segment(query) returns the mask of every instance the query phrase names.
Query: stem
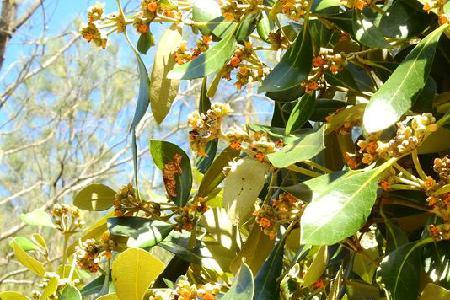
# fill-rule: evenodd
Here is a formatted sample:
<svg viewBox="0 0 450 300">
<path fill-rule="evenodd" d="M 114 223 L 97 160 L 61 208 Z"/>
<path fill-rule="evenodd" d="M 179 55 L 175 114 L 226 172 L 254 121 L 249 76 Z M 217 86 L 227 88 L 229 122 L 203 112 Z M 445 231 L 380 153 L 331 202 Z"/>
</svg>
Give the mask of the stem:
<svg viewBox="0 0 450 300">
<path fill-rule="evenodd" d="M 427 175 L 426 174 L 422 168 L 422 167 L 419 160 L 418 155 L 416 150 L 414 150 L 411 154 L 412 159 L 414 163 L 415 168 L 419 175 L 420 175 L 421 179 L 425 181 L 427 179 Z"/>
<path fill-rule="evenodd" d="M 296 166 L 297 165 L 291 165 L 293 166 L 289 166 L 287 169 L 292 171 L 295 172 L 304 174 L 310 177 L 318 177 L 322 175 L 323 174 L 319 173 L 309 170 L 305 168 Z"/>
<path fill-rule="evenodd" d="M 308 161 L 304 161 L 304 163 L 312 167 L 324 172 L 325 173 L 331 173 L 333 172 L 329 169 L 315 162 L 307 160 Z"/>
<path fill-rule="evenodd" d="M 416 177 L 411 173 L 401 166 L 396 162 L 392 165 L 397 169 L 404 175 L 409 179 L 420 184 L 421 184 L 421 180 Z"/>
<path fill-rule="evenodd" d="M 65 232 L 63 232 L 64 237 L 63 242 L 63 246 L 62 263 L 62 273 L 63 277 L 65 273 L 65 267 L 67 259 L 67 251 L 68 241 L 70 237 L 71 233 Z"/>
</svg>

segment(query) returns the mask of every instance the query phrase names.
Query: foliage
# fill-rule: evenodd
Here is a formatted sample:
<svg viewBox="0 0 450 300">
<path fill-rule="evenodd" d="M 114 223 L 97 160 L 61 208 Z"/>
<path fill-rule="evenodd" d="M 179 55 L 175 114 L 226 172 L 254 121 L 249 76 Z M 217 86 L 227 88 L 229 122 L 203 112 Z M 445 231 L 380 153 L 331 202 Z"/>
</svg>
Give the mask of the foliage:
<svg viewBox="0 0 450 300">
<path fill-rule="evenodd" d="M 409 1 L 335 0 L 222 1 L 200 0 L 194 2 L 162 0 L 141 0 L 136 10 L 125 11 L 118 0 L 118 11 L 107 16 L 99 3 L 89 9 L 87 23 L 81 30 L 84 39 L 102 48 L 107 48 L 109 35 L 121 32 L 137 59 L 139 93 L 130 131 L 134 181 L 116 190 L 97 182 L 79 191 L 73 201 L 74 206 L 56 204 L 49 211 L 54 230 L 59 231 L 64 243 L 59 268 L 47 267 L 48 248 L 40 236 L 14 238 L 11 243 L 15 258 L 39 277 L 41 288 L 29 296 L 41 299 L 90 297 L 96 299 L 399 299 L 448 299 L 450 284 L 448 252 L 450 236 L 450 89 L 450 63 L 448 52 L 450 45 L 450 2 L 438 0 Z M 150 139 L 149 151 L 162 177 L 165 195 L 148 194 L 142 187 L 137 130 L 149 106 L 158 123 L 169 122 L 168 112 L 183 81 L 202 78 L 198 109 L 188 117 L 190 153 L 165 139 Z M 228 124 L 233 112 L 229 104 L 215 101 L 222 82 L 234 78 L 237 89 L 248 92 L 256 85 L 260 97 L 272 98 L 274 106 L 271 124 Z M 150 26 L 159 22 L 169 25 L 159 41 L 153 66 L 146 66 L 142 58 L 154 44 Z M 85 230 L 79 210 L 104 211 L 106 215 Z M 49 216 L 41 211 L 23 217 L 31 224 L 49 224 Z M 200 36 L 191 50 L 182 39 L 181 32 Z M 0 296 L 7 299 L 23 299 L 22 295 L 6 290 Z M 134 43 L 127 32 L 133 26 L 140 36 Z M 274 53 L 279 59 L 275 64 L 271 59 Z"/>
</svg>

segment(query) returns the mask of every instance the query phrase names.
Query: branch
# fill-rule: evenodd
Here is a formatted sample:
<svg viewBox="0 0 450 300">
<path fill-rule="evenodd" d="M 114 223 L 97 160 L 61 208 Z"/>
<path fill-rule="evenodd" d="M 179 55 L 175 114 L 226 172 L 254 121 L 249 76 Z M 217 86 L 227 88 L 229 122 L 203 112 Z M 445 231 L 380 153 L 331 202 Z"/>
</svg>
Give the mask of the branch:
<svg viewBox="0 0 450 300">
<path fill-rule="evenodd" d="M 10 30 L 11 33 L 15 33 L 20 27 L 26 23 L 41 5 L 43 4 L 44 0 L 35 0 L 35 2 L 29 6 L 27 10 L 23 13 L 21 17 L 16 20 L 14 24 Z"/>
</svg>

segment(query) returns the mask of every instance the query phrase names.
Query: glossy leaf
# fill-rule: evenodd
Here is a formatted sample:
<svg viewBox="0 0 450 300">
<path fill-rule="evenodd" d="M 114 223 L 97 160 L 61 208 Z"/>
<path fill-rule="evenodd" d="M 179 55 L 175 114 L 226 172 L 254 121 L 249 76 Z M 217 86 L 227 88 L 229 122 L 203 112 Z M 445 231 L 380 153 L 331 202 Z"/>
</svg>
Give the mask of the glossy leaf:
<svg viewBox="0 0 450 300">
<path fill-rule="evenodd" d="M 223 300 L 252 300 L 254 292 L 254 282 L 253 275 L 251 271 L 247 265 L 243 263 L 240 269 L 238 274 L 233 281 L 233 283 L 227 293 L 223 295 L 220 299 Z"/>
<path fill-rule="evenodd" d="M 248 157 L 246 157 L 234 163 L 225 180 L 224 179 L 223 198 L 223 205 L 229 215 L 231 220 L 235 223 L 239 223 L 244 222 L 249 215 L 253 212 L 255 203 L 262 188 L 263 188 L 265 180 L 265 175 L 268 169 L 267 165 Z"/>
<path fill-rule="evenodd" d="M 197 57 L 197 58 L 185 64 L 176 66 L 168 74 L 168 78 L 173 79 L 189 80 L 204 77 L 220 70 L 223 66 L 231 57 L 235 49 L 237 44 L 233 34 L 238 25 L 233 23 L 227 31 L 222 40 Z"/>
<path fill-rule="evenodd" d="M 415 47 L 389 78 L 371 98 L 364 113 L 363 120 L 364 128 L 370 133 L 385 129 L 396 122 L 402 115 L 410 109 L 413 104 L 414 97 L 425 85 L 427 76 L 428 77 L 439 39 L 446 26 L 442 26 L 432 32 Z M 378 117 L 383 114 L 383 118 Z"/>
<path fill-rule="evenodd" d="M 228 166 L 228 163 L 232 161 L 236 157 L 239 155 L 239 151 L 233 149 L 229 147 L 221 152 L 216 158 L 208 170 L 205 174 L 201 182 L 197 193 L 199 197 L 205 197 L 213 191 L 222 181 L 225 177 L 223 172 L 223 168 Z"/>
<path fill-rule="evenodd" d="M 25 252 L 17 243 L 13 242 L 12 245 L 13 250 L 15 258 L 23 265 L 35 274 L 41 277 L 45 276 L 45 269 L 43 264 L 36 259 Z"/>
<path fill-rule="evenodd" d="M 286 143 L 284 147 L 278 151 L 267 155 L 269 160 L 273 166 L 278 168 L 287 167 L 297 162 L 304 161 L 310 159 L 315 156 L 324 149 L 324 127 L 322 127 L 315 132 L 304 134 Z"/>
<path fill-rule="evenodd" d="M 140 217 L 131 216 L 125 217 L 108 218 L 108 228 L 112 236 L 117 236 L 128 237 L 127 246 L 132 247 L 148 248 L 154 246 L 168 236 L 173 229 L 173 225 L 163 222 Z"/>
<path fill-rule="evenodd" d="M 280 241 L 274 248 L 271 254 L 255 277 L 255 281 L 254 285 L 255 287 L 254 300 L 274 300 L 279 299 L 279 291 L 280 287 L 277 281 L 281 274 L 282 268 L 282 264 L 284 252 L 284 241 Z"/>
<path fill-rule="evenodd" d="M 151 254 L 139 248 L 128 248 L 127 250 L 119 254 L 112 263 L 112 278 L 116 289 L 116 293 L 119 299 L 136 300 L 142 300 L 146 291 L 152 283 L 164 269 L 164 264 L 158 259 Z"/>
<path fill-rule="evenodd" d="M 420 256 L 418 250 L 428 243 L 434 242 L 431 238 L 416 242 L 407 243 L 396 249 L 384 258 L 380 266 L 379 274 L 388 291 L 390 292 L 393 300 L 416 299 L 418 295 L 419 291 L 420 273 L 421 269 Z"/>
<path fill-rule="evenodd" d="M 307 78 L 312 66 L 312 59 L 313 53 L 310 34 L 308 30 L 304 28 L 298 35 L 295 42 L 283 56 L 281 60 L 264 80 L 258 92 L 277 92 L 289 89 L 298 85 Z"/>
<path fill-rule="evenodd" d="M 79 208 L 84 210 L 95 211 L 101 211 L 106 210 L 113 206 L 115 197 L 115 191 L 109 187 L 105 185 L 101 184 L 92 184 L 79 191 L 73 200 L 73 204 Z"/>
<path fill-rule="evenodd" d="M 286 125 L 286 129 L 285 133 L 288 135 L 297 129 L 299 129 L 307 122 L 309 118 L 312 114 L 314 109 L 315 99 L 315 95 L 312 93 L 305 93 L 299 100 L 293 108 Z"/>
<path fill-rule="evenodd" d="M 150 101 L 153 115 L 157 123 L 161 123 L 167 115 L 174 100 L 178 92 L 179 86 L 179 81 L 167 78 L 169 71 L 173 69 L 175 65 L 174 57 L 173 54 L 179 46 L 182 40 L 181 29 L 175 24 L 174 24 L 166 30 L 159 40 L 155 57 L 153 61 L 153 66 L 150 83 Z"/>
<path fill-rule="evenodd" d="M 190 163 L 190 159 L 183 150 L 176 145 L 166 141 L 150 140 L 150 150 L 154 163 L 160 170 L 164 170 L 164 166 L 167 164 L 174 163 L 174 157 L 178 155 L 181 156 L 181 160 L 180 164 L 181 170 L 181 174 L 176 174 L 175 176 L 176 188 L 174 197 L 169 195 L 169 197 L 177 206 L 184 206 L 189 199 L 192 182 L 192 175 Z"/>
<path fill-rule="evenodd" d="M 352 235 L 363 226 L 376 200 L 378 184 L 378 179 L 380 175 L 391 163 L 386 163 L 381 166 L 370 170 L 365 170 L 351 171 L 333 180 L 332 175 L 328 174 L 306 181 L 305 184 L 312 190 L 313 194 L 312 200 L 305 209 L 301 219 L 301 244 L 324 245 L 331 245 L 344 239 Z"/>
</svg>

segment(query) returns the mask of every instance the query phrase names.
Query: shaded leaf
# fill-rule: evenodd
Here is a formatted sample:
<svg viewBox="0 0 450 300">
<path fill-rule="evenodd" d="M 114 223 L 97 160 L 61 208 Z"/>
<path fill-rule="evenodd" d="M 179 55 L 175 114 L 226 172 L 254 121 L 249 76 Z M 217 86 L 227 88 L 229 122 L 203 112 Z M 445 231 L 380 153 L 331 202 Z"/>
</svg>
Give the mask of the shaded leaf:
<svg viewBox="0 0 450 300">
<path fill-rule="evenodd" d="M 379 273 L 386 288 L 391 294 L 393 300 L 416 299 L 419 293 L 420 271 L 422 267 L 421 264 L 419 252 L 416 251 L 428 243 L 434 242 L 431 238 L 416 242 L 407 243 L 396 249 L 384 258 L 381 264 Z"/>
<path fill-rule="evenodd" d="M 154 38 L 153 34 L 149 31 L 146 33 L 141 34 L 138 40 L 137 45 L 137 49 L 140 53 L 145 54 L 147 54 L 148 50 L 153 46 L 154 46 Z"/>
<path fill-rule="evenodd" d="M 419 300 L 446 300 L 450 299 L 450 291 L 444 288 L 432 283 L 428 283 L 425 287 L 420 296 Z"/>
<path fill-rule="evenodd" d="M 255 277 L 254 287 L 255 286 L 254 300 L 275 300 L 280 298 L 279 293 L 280 287 L 277 281 L 278 277 L 280 277 L 282 269 L 282 264 L 284 252 L 284 241 L 280 241 L 274 248 L 271 254 Z"/>
<path fill-rule="evenodd" d="M 229 147 L 221 152 L 216 158 L 202 179 L 197 194 L 200 197 L 205 197 L 213 191 L 222 181 L 225 177 L 223 170 L 224 167 L 228 166 L 228 163 L 232 161 L 236 157 L 239 155 L 239 151 L 233 149 Z"/>
<path fill-rule="evenodd" d="M 303 282 L 302 286 L 307 287 L 311 286 L 312 285 L 318 280 L 319 280 L 326 268 L 328 260 L 328 248 L 325 246 L 321 246 L 314 257 L 312 263 L 311 263 L 303 277 Z"/>
<path fill-rule="evenodd" d="M 135 247 L 146 248 L 154 246 L 168 236 L 173 229 L 173 225 L 160 221 L 140 217 L 131 216 L 125 217 L 108 218 L 108 227 L 111 235 L 117 236 L 128 237 L 127 246 L 130 247 Z"/>
<path fill-rule="evenodd" d="M 224 300 L 253 300 L 254 288 L 253 275 L 251 271 L 247 265 L 243 263 L 240 269 L 238 274 L 233 281 L 233 283 L 229 290 L 219 299 Z"/>
<path fill-rule="evenodd" d="M 295 42 L 287 51 L 283 56 L 281 60 L 264 80 L 259 88 L 259 92 L 276 92 L 286 90 L 294 87 L 307 78 L 312 66 L 312 59 L 313 53 L 310 34 L 306 28 L 302 28 L 304 29 L 298 34 Z"/>
<path fill-rule="evenodd" d="M 181 174 L 175 174 L 176 189 L 174 197 L 169 194 L 169 198 L 178 206 L 184 206 L 189 199 L 192 182 L 192 175 L 190 163 L 190 159 L 183 150 L 176 145 L 166 141 L 152 140 L 150 142 L 150 151 L 156 166 L 161 170 L 163 170 L 166 164 L 175 163 L 174 159 L 177 155 L 181 157 L 180 168 L 181 166 Z M 165 185 L 167 192 L 169 188 Z"/>
<path fill-rule="evenodd" d="M 366 108 L 363 118 L 363 124 L 368 133 L 374 132 L 385 129 L 396 122 L 401 116 L 411 108 L 415 96 L 425 86 L 426 80 L 429 74 L 439 38 L 446 26 L 444 25 L 433 31 L 416 46 L 388 79 L 372 97 Z M 383 114 L 383 118 L 378 117 Z"/>
<path fill-rule="evenodd" d="M 362 44 L 368 47 L 373 48 L 386 48 L 390 46 L 385 40 L 380 30 L 375 26 L 374 21 L 366 17 L 361 13 L 359 13 L 355 10 L 353 22 L 353 30 L 355 34 L 356 39 Z"/>
<path fill-rule="evenodd" d="M 285 133 L 288 135 L 293 131 L 301 128 L 307 122 L 309 118 L 312 114 L 314 109 L 315 99 L 315 95 L 312 93 L 305 93 L 302 97 L 296 104 L 292 110 L 291 115 L 290 115 L 286 125 L 286 129 Z"/>
</svg>

